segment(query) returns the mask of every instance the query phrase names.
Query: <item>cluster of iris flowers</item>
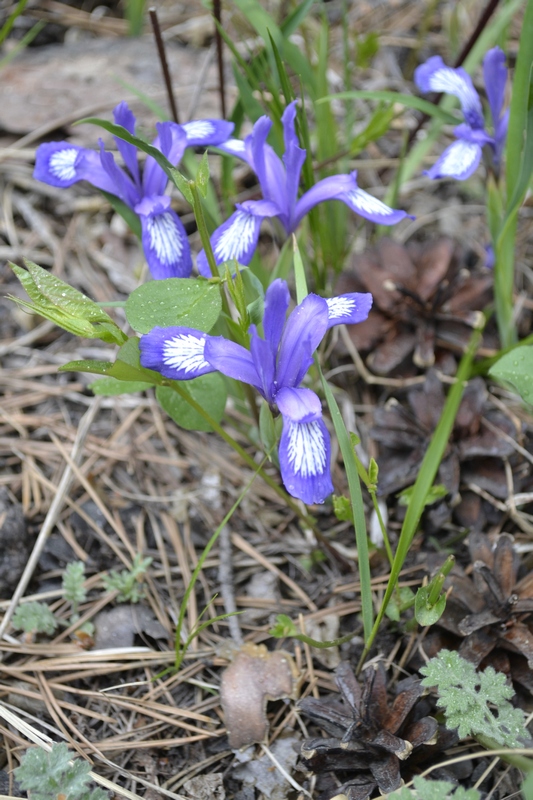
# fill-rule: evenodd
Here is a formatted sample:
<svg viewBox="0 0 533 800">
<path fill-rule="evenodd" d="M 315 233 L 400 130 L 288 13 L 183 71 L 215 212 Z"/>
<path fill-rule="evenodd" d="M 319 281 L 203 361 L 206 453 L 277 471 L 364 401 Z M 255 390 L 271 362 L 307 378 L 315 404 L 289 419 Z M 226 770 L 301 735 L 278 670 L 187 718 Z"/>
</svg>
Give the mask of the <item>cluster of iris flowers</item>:
<svg viewBox="0 0 533 800">
<path fill-rule="evenodd" d="M 283 428 L 278 450 L 282 480 L 289 493 L 307 503 L 322 503 L 333 490 L 330 469 L 330 441 L 318 395 L 302 385 L 316 350 L 330 326 L 357 323 L 367 318 L 373 299 L 368 293 L 351 293 L 328 299 L 310 293 L 287 317 L 290 301 L 287 283 L 277 278 L 266 291 L 262 337 L 253 324 L 250 329 L 250 350 L 226 338 L 181 326 L 157 327 L 140 338 L 141 364 L 171 379 L 187 380 L 216 371 L 252 386 L 282 418 Z M 212 234 L 211 244 L 217 265 L 231 260 L 248 266 L 255 251 L 263 218 L 276 218 L 287 237 L 294 232 L 306 214 L 321 201 L 340 200 L 359 215 L 375 223 L 393 225 L 408 216 L 405 211 L 392 209 L 357 186 L 357 172 L 326 177 L 299 197 L 300 176 L 307 152 L 300 147 L 295 129 L 296 103 L 288 104 L 282 118 L 285 150 L 281 159 L 266 141 L 273 122 L 265 115 L 256 122 L 250 135 L 243 140 L 232 138 L 233 123 L 205 118 L 181 125 L 170 122 L 159 123 L 153 145 L 173 164 L 178 164 L 187 147 L 211 146 L 245 161 L 256 174 L 263 198 L 237 204 L 235 212 Z M 141 220 L 143 250 L 153 278 L 188 277 L 192 270 L 192 259 L 186 233 L 167 193 L 167 175 L 152 157 L 147 158 L 141 173 L 135 146 L 115 138 L 126 169 L 120 168 L 100 140 L 99 152 L 64 142 L 43 143 L 37 150 L 34 177 L 54 186 L 67 187 L 82 179 L 122 200 Z M 421 91 L 447 92 L 459 98 L 465 121 L 453 130 L 456 138 L 427 173 L 430 178 L 452 177 L 464 181 L 478 168 L 484 145 L 491 147 L 493 166 L 499 165 L 507 131 L 508 113 L 503 110 L 507 73 L 504 53 L 497 47 L 486 53 L 483 68 L 494 133 L 490 135 L 485 128 L 481 100 L 465 70 L 447 67 L 437 55 L 415 70 L 415 82 Z M 136 119 L 125 102 L 114 109 L 114 121 L 135 135 Z M 204 251 L 196 258 L 199 274 L 211 277 Z"/>
</svg>

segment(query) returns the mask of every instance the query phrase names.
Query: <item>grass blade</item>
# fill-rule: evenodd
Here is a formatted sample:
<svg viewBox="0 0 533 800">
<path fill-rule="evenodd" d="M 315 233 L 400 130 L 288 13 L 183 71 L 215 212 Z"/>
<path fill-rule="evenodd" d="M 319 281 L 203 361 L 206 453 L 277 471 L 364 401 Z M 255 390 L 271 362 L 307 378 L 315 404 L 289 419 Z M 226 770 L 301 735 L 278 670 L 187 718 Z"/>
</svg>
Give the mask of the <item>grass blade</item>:
<svg viewBox="0 0 533 800">
<path fill-rule="evenodd" d="M 486 320 L 484 318 L 482 326 L 474 330 L 467 349 L 462 358 L 457 371 L 456 380 L 448 394 L 443 411 L 421 465 L 413 489 L 412 495 L 402 527 L 385 595 L 370 637 L 366 638 L 366 643 L 359 666 L 363 664 L 371 647 L 388 604 L 396 586 L 399 575 L 417 529 L 419 521 L 423 512 L 426 498 L 432 486 L 450 437 L 463 394 L 465 381 L 469 378 L 473 359 L 478 347 Z"/>
</svg>

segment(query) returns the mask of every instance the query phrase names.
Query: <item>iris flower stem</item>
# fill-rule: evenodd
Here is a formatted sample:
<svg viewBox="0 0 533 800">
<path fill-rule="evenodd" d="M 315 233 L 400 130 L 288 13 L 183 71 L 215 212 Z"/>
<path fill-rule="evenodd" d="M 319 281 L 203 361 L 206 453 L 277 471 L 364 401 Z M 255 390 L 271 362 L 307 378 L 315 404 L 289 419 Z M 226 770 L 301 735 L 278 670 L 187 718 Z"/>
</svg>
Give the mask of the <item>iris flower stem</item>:
<svg viewBox="0 0 533 800">
<path fill-rule="evenodd" d="M 195 181 L 190 181 L 189 184 L 191 190 L 193 210 L 196 220 L 198 229 L 202 243 L 213 278 L 219 278 L 219 272 L 214 255 L 208 231 L 197 185 Z M 259 418 L 255 398 L 251 389 L 248 385 L 245 385 L 245 395 L 254 421 L 258 426 Z M 223 311 L 226 316 L 231 320 L 231 314 L 224 286 L 221 282 L 220 288 Z"/>
</svg>

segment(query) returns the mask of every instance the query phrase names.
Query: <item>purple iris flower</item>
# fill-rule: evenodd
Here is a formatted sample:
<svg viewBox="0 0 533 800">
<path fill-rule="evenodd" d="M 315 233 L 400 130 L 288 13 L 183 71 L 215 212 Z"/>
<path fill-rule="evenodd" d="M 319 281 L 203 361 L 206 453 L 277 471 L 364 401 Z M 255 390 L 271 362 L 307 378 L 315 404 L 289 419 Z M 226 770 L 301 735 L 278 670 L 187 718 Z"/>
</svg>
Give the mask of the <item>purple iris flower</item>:
<svg viewBox="0 0 533 800">
<path fill-rule="evenodd" d="M 465 122 L 455 128 L 456 141 L 451 144 L 426 174 L 433 179 L 448 177 L 464 180 L 471 176 L 480 164 L 483 145 L 489 145 L 493 153 L 493 163 L 497 168 L 500 162 L 508 128 L 509 110 L 503 111 L 507 74 L 505 65 L 505 55 L 500 48 L 496 47 L 486 53 L 483 63 L 484 81 L 492 119 L 494 135 L 490 135 L 485 128 L 481 101 L 470 77 L 463 68 L 453 68 L 446 66 L 440 56 L 434 56 L 415 70 L 414 77 L 415 83 L 422 92 L 443 92 L 455 95 L 460 101 Z"/>
<path fill-rule="evenodd" d="M 373 297 L 368 293 L 349 293 L 326 300 L 314 294 L 309 295 L 286 317 L 290 299 L 287 282 L 276 278 L 266 291 L 263 324 L 264 338 L 260 337 L 254 325 L 250 328 L 251 337 L 250 350 L 221 336 L 214 336 L 186 327 L 156 327 L 140 339 L 141 366 L 160 372 L 165 377 L 177 380 L 186 380 L 215 371 L 253 386 L 273 408 L 277 407 L 283 418 L 283 428 L 279 448 L 279 458 L 283 483 L 290 494 L 308 503 L 322 503 L 333 490 L 330 471 L 330 438 L 323 419 L 320 399 L 312 390 L 300 386 L 313 360 L 313 354 L 327 331 L 332 325 L 357 323 L 367 319 Z"/>
<path fill-rule="evenodd" d="M 154 278 L 188 277 L 193 266 L 187 235 L 179 218 L 170 206 L 170 197 L 164 194 L 168 180 L 164 171 L 152 157 L 147 156 L 141 177 L 135 146 L 115 137 L 116 143 L 128 172 L 116 165 L 113 154 L 105 151 L 101 140 L 99 152 L 64 141 L 41 144 L 37 149 L 34 177 L 48 184 L 63 188 L 84 179 L 97 188 L 117 196 L 139 216 L 142 230 L 142 243 L 149 268 Z M 158 135 L 152 144 L 174 165 L 180 161 L 186 148 L 193 146 L 219 145 L 229 138 L 233 130 L 233 123 L 211 119 L 200 119 L 180 125 L 172 122 L 157 123 Z M 126 103 L 122 102 L 114 110 L 114 121 L 134 136 L 136 119 Z"/>
<path fill-rule="evenodd" d="M 295 126 L 296 100 L 286 107 L 282 119 L 285 147 L 284 156 L 280 159 L 266 141 L 273 122 L 266 116 L 261 117 L 255 124 L 252 132 L 244 141 L 233 139 L 222 145 L 220 149 L 247 162 L 257 175 L 264 199 L 237 204 L 237 209 L 224 224 L 215 231 L 211 239 L 216 264 L 235 259 L 242 265 L 249 265 L 257 245 L 261 223 L 264 218 L 278 218 L 287 236 L 294 232 L 305 215 L 316 205 L 327 200 L 340 200 L 361 216 L 374 222 L 389 225 L 395 224 L 408 215 L 404 211 L 392 209 L 357 186 L 357 172 L 328 177 L 318 182 L 298 199 L 298 192 L 302 167 L 306 157 L 306 150 L 299 147 Z M 204 251 L 199 254 L 197 265 L 201 274 L 207 277 L 211 275 Z"/>
</svg>

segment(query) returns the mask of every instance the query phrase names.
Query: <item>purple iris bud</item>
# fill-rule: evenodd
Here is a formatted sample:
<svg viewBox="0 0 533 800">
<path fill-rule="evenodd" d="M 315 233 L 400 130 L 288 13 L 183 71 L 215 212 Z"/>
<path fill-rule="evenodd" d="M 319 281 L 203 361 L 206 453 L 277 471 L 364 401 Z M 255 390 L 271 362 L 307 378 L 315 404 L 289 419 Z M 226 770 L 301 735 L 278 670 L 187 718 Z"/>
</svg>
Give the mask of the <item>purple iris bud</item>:
<svg viewBox="0 0 533 800">
<path fill-rule="evenodd" d="M 301 172 L 306 156 L 306 151 L 300 147 L 295 129 L 296 101 L 292 101 L 286 108 L 282 117 L 285 151 L 281 160 L 266 141 L 272 125 L 271 119 L 263 115 L 255 124 L 252 133 L 242 142 L 234 138 L 221 145 L 220 149 L 247 162 L 256 174 L 264 199 L 259 201 L 248 201 L 238 206 L 233 215 L 213 233 L 211 243 L 217 264 L 233 259 L 244 265 L 249 264 L 256 249 L 261 223 L 264 218 L 278 218 L 287 237 L 294 232 L 305 215 L 316 205 L 327 200 L 340 200 L 361 216 L 376 223 L 387 225 L 395 224 L 408 215 L 404 211 L 392 209 L 357 186 L 357 172 L 324 178 L 298 199 Z M 197 265 L 200 273 L 207 277 L 211 274 L 204 251 L 198 255 Z"/>
<path fill-rule="evenodd" d="M 279 457 L 282 480 L 289 493 L 309 504 L 322 503 L 333 490 L 330 469 L 330 437 L 323 419 L 320 399 L 311 389 L 300 386 L 313 360 L 313 354 L 327 331 L 332 325 L 357 323 L 367 319 L 372 303 L 372 296 L 368 293 L 349 293 L 326 300 L 314 294 L 309 295 L 287 316 L 290 298 L 286 282 L 277 278 L 266 291 L 263 324 L 264 336 L 260 336 L 255 326 L 251 327 L 250 350 L 221 336 L 214 336 L 186 327 L 157 327 L 140 338 L 141 363 L 143 367 L 156 370 L 169 379 L 188 380 L 214 370 L 253 386 L 265 399 L 273 409 L 278 408 L 283 420 L 283 429 L 279 447 Z"/>
<path fill-rule="evenodd" d="M 115 142 L 124 162 L 126 170 L 118 166 L 112 153 L 106 151 L 101 142 L 99 152 L 77 146 L 65 141 L 41 144 L 37 149 L 34 178 L 54 186 L 64 188 L 84 179 L 97 188 L 118 197 L 139 216 L 142 230 L 142 243 L 147 263 L 154 278 L 188 277 L 192 269 L 192 260 L 186 232 L 178 216 L 170 207 L 170 198 L 165 195 L 168 180 L 165 172 L 151 156 L 147 157 L 141 174 L 135 146 L 115 137 Z M 173 164 L 178 164 L 186 148 L 194 146 L 220 145 L 229 139 L 234 127 L 233 123 L 204 118 L 181 125 L 170 122 L 159 123 L 157 127 L 158 135 L 152 144 Z M 126 103 L 122 102 L 114 110 L 114 121 L 135 136 L 136 118 Z"/>
<path fill-rule="evenodd" d="M 481 101 L 470 77 L 463 68 L 453 68 L 446 66 L 440 56 L 434 56 L 415 70 L 414 79 L 417 86 L 422 92 L 442 92 L 452 94 L 459 99 L 465 122 L 454 129 L 456 140 L 443 153 L 431 169 L 425 172 L 432 179 L 451 177 L 464 181 L 475 172 L 481 160 L 483 146 L 488 145 L 492 148 L 494 165 L 498 166 L 505 142 L 508 124 L 508 111 L 503 110 L 507 73 L 505 65 L 505 55 L 500 48 L 496 47 L 487 52 L 483 64 L 484 79 L 493 125 L 494 135 L 490 135 L 485 128 Z"/>
</svg>

